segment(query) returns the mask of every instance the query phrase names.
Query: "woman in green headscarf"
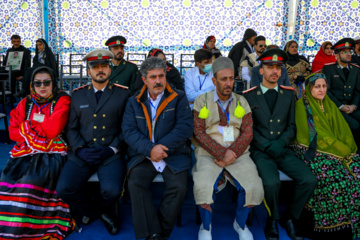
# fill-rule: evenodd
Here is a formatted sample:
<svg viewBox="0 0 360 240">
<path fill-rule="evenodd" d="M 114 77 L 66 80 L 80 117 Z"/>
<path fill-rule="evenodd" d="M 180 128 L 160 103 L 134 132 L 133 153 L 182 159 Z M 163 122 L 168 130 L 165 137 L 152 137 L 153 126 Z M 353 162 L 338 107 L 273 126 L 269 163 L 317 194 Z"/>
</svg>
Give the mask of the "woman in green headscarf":
<svg viewBox="0 0 360 240">
<path fill-rule="evenodd" d="M 309 75 L 306 81 L 306 91 L 302 98 L 297 101 L 295 108 L 295 113 L 297 132 L 295 143 L 293 147 L 298 157 L 303 159 L 317 177 L 318 181 L 318 185 L 313 195 L 309 200 L 307 206 L 314 215 L 315 236 L 324 239 L 325 232 L 334 235 L 335 231 L 343 231 L 347 229 L 352 229 L 353 238 L 360 238 L 360 156 L 356 154 L 357 148 L 350 128 L 337 107 L 326 94 L 327 88 L 327 84 L 325 75 L 321 73 Z"/>
</svg>

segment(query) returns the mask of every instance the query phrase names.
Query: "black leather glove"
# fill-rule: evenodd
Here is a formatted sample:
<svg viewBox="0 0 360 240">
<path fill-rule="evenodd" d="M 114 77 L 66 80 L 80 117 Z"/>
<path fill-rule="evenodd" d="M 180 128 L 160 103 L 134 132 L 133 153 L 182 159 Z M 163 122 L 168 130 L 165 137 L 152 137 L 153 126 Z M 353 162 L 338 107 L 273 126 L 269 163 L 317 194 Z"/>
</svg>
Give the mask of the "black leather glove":
<svg viewBox="0 0 360 240">
<path fill-rule="evenodd" d="M 86 162 L 91 165 L 96 165 L 100 163 L 102 161 L 95 156 L 93 155 L 99 150 L 95 148 L 79 148 L 78 150 L 77 148 L 76 154 L 78 157 Z"/>
<path fill-rule="evenodd" d="M 114 155 L 116 155 L 115 154 L 114 150 L 109 147 L 98 147 L 100 148 L 96 148 L 95 151 L 88 154 L 88 157 L 92 158 L 97 159 L 101 162 L 102 162 L 107 159 Z"/>
</svg>

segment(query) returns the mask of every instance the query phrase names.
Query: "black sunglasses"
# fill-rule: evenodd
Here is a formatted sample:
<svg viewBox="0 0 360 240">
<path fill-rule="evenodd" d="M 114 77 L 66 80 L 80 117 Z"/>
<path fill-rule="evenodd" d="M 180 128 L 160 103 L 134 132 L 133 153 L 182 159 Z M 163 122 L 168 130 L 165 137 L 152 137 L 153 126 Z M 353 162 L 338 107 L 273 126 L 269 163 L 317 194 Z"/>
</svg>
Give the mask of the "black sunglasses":
<svg viewBox="0 0 360 240">
<path fill-rule="evenodd" d="M 35 87 L 41 87 L 42 83 L 45 87 L 50 86 L 51 82 L 51 80 L 47 80 L 45 81 L 35 81 L 34 84 Z"/>
<path fill-rule="evenodd" d="M 261 47 L 265 47 L 266 49 L 267 45 L 259 45 L 260 49 Z"/>
</svg>

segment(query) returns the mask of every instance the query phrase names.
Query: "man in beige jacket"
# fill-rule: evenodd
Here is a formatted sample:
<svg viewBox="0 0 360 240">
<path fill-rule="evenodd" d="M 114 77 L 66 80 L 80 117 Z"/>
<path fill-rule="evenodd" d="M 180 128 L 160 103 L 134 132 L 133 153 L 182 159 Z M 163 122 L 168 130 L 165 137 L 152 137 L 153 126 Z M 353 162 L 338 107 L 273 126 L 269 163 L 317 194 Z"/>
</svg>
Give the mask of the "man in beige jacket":
<svg viewBox="0 0 360 240">
<path fill-rule="evenodd" d="M 253 236 L 245 224 L 249 213 L 252 207 L 261 203 L 264 196 L 262 182 L 259 176 L 255 165 L 249 155 L 248 148 L 253 136 L 251 110 L 245 98 L 232 92 L 234 81 L 234 68 L 231 58 L 221 57 L 214 61 L 212 68 L 214 75 L 212 79 L 216 89 L 201 95 L 196 98 L 193 109 L 194 119 L 194 140 L 196 163 L 193 169 L 194 189 L 194 193 L 196 204 L 200 206 L 200 214 L 202 222 L 199 232 L 198 240 L 211 240 L 211 221 L 215 198 L 215 194 L 223 189 L 228 181 L 238 189 L 238 205 L 236 211 L 236 217 L 233 225 L 235 230 L 239 235 L 239 240 L 252 240 Z"/>
</svg>

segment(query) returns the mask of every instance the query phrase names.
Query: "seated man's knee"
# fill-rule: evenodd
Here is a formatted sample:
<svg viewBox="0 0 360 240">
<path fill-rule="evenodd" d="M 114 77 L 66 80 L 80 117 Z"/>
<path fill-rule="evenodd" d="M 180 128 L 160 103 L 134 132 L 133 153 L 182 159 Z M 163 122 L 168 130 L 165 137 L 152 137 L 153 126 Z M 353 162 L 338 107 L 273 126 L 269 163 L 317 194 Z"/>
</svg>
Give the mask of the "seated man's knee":
<svg viewBox="0 0 360 240">
<path fill-rule="evenodd" d="M 314 190 L 316 188 L 317 184 L 317 180 L 316 176 L 312 174 L 307 174 L 309 175 L 304 176 L 299 184 L 304 185 L 310 187 L 308 188 Z"/>
<path fill-rule="evenodd" d="M 279 190 L 281 186 L 281 182 L 279 178 L 272 178 L 267 179 L 262 179 L 264 187 L 264 190 L 267 191 L 279 191 Z"/>
<path fill-rule="evenodd" d="M 100 192 L 103 199 L 106 200 L 114 200 L 120 197 L 121 196 L 122 188 L 118 185 L 112 184 L 114 185 L 108 185 L 104 187 L 102 187 Z"/>
</svg>

